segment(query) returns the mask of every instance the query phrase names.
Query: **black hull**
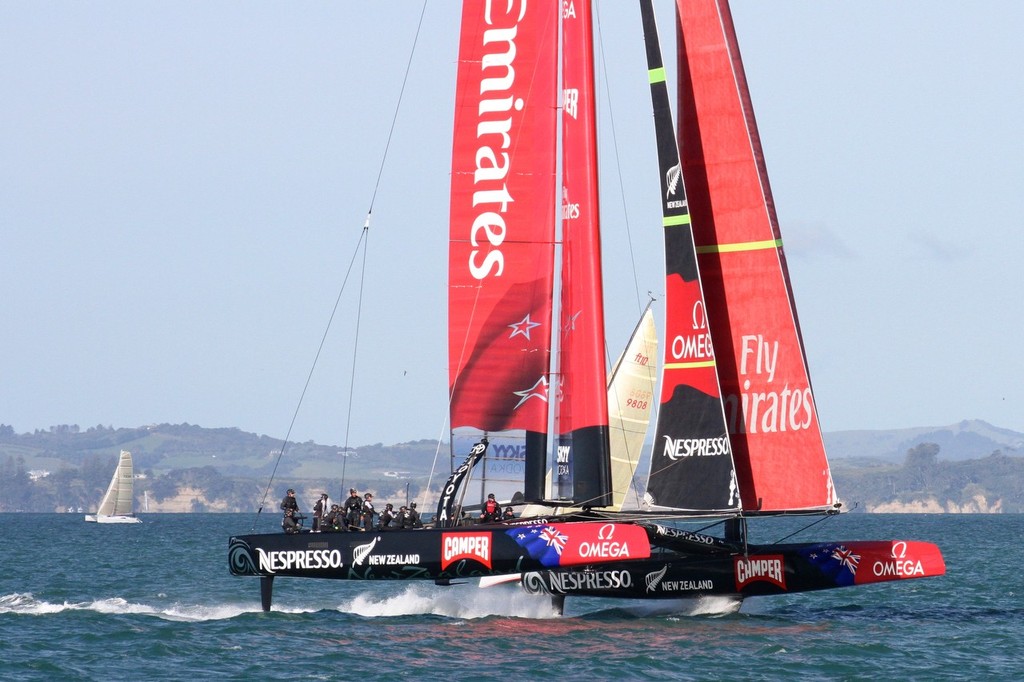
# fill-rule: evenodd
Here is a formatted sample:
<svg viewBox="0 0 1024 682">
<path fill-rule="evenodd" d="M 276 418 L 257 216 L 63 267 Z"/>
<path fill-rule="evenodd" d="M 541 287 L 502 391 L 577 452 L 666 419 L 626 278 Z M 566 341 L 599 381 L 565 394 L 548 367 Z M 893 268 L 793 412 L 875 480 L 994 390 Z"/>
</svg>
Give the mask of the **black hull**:
<svg viewBox="0 0 1024 682">
<path fill-rule="evenodd" d="M 393 530 L 374 532 L 239 535 L 229 540 L 229 567 L 233 575 L 261 577 L 263 609 L 270 610 L 273 578 L 280 576 L 349 580 L 431 580 L 444 584 L 475 578 L 512 575 L 528 592 L 559 597 L 582 596 L 651 600 L 721 595 L 739 597 L 792 593 L 940 575 L 946 571 L 939 548 L 930 543 L 901 541 L 860 541 L 751 546 L 744 547 L 708 536 L 665 532 L 663 527 L 624 523 L 587 522 L 508 526 L 501 525 L 440 529 Z"/>
<path fill-rule="evenodd" d="M 906 579 L 943 575 L 945 568 L 938 548 L 928 543 L 912 543 L 883 541 L 853 541 L 760 546 L 749 546 L 747 553 L 735 552 L 703 556 L 671 553 L 641 561 L 629 561 L 577 569 L 563 569 L 524 573 L 521 579 L 523 587 L 529 593 L 557 596 L 582 596 L 633 599 L 680 599 L 713 596 L 747 597 L 805 592 Z"/>
</svg>

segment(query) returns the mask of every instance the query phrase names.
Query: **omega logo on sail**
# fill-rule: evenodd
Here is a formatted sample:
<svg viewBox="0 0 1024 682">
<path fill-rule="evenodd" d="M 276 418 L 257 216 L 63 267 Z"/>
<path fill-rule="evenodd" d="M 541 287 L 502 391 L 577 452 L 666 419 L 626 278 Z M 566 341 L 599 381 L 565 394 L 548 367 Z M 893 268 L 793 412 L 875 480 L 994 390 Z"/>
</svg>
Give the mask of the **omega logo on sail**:
<svg viewBox="0 0 1024 682">
<path fill-rule="evenodd" d="M 710 359 L 714 357 L 714 352 L 711 337 L 707 330 L 707 319 L 703 301 L 698 299 L 694 304 L 692 311 L 692 328 L 695 333 L 689 336 L 676 335 L 671 342 L 671 353 L 674 360 L 689 359 Z"/>
<path fill-rule="evenodd" d="M 518 24 L 526 14 L 526 2 L 521 3 L 516 17 L 512 2 L 498 3 L 498 10 L 504 5 L 505 16 L 498 18 L 511 21 L 512 25 L 487 29 L 483 35 L 483 45 L 490 50 L 483 56 L 481 63 L 480 99 L 478 105 L 477 139 L 479 144 L 475 154 L 474 189 L 472 199 L 473 207 L 481 211 L 474 218 L 470 233 L 470 243 L 474 247 L 469 256 L 468 265 L 471 276 L 479 281 L 490 276 L 501 276 L 504 269 L 504 256 L 500 248 L 507 236 L 507 227 L 503 215 L 514 200 L 509 192 L 505 181 L 510 171 L 508 150 L 512 143 L 513 118 L 511 110 L 520 111 L 524 108 L 523 99 L 514 95 L 516 46 L 514 40 L 517 34 Z M 485 4 L 484 21 L 490 27 L 497 21 L 492 16 L 493 5 L 489 2 Z"/>
</svg>

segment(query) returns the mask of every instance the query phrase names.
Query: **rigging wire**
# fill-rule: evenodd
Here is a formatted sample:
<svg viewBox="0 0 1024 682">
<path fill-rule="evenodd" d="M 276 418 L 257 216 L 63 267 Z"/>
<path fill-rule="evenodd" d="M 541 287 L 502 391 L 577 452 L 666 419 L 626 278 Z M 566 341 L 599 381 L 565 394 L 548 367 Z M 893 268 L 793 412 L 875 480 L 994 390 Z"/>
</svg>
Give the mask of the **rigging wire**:
<svg viewBox="0 0 1024 682">
<path fill-rule="evenodd" d="M 291 420 L 285 438 L 279 451 L 258 509 L 256 515 L 257 519 L 265 504 L 282 458 L 290 442 L 290 436 L 293 429 L 316 367 L 325 345 L 327 337 L 339 306 L 357 257 L 361 249 L 365 252 L 365 245 L 367 229 L 364 227 L 351 258 L 346 273 L 312 363 Z M 255 519 L 252 526 L 255 528 Z"/>
<path fill-rule="evenodd" d="M 255 529 L 256 522 L 265 505 L 278 468 L 290 441 L 290 436 L 322 351 L 332 323 L 336 314 L 354 264 L 361 248 L 363 254 L 357 308 L 353 354 L 353 367 L 350 381 L 349 400 L 344 441 L 346 453 L 348 448 L 355 375 L 355 363 L 360 325 L 366 266 L 366 257 L 370 220 L 388 156 L 392 139 L 409 77 L 413 59 L 421 32 L 427 4 L 424 0 L 422 6 L 391 123 L 379 166 L 366 218 L 339 292 L 290 423 L 289 427 L 260 502 L 252 528 Z M 347 455 L 343 464 L 342 482 L 344 487 L 344 474 Z"/>
<path fill-rule="evenodd" d="M 371 199 L 368 213 L 367 224 L 369 220 L 369 216 L 372 212 L 375 200 L 380 184 L 398 117 L 401 107 L 412 64 L 422 27 L 426 9 L 427 1 L 423 0 L 420 15 L 407 62 L 406 67 L 388 135 L 379 167 Z"/>
<path fill-rule="evenodd" d="M 625 199 L 625 191 L 613 112 L 610 82 L 608 78 L 608 67 L 605 59 L 606 53 L 603 40 L 603 33 L 600 18 L 601 13 L 599 11 L 595 13 L 598 43 L 600 47 L 601 71 L 604 83 L 604 92 L 608 115 L 609 128 L 612 140 L 612 147 L 615 163 L 616 177 L 618 181 L 625 233 L 630 257 L 636 301 L 638 310 L 642 311 L 644 307 L 641 300 L 639 281 L 628 210 Z"/>
<path fill-rule="evenodd" d="M 424 0 L 421 6 L 420 14 L 405 68 L 404 74 L 378 170 L 363 231 L 368 234 L 370 220 L 386 163 L 409 77 L 413 61 L 421 32 L 427 4 Z M 344 498 L 351 421 L 355 382 L 355 376 L 364 286 L 366 262 L 366 253 L 364 249 L 363 268 L 363 276 L 360 281 L 355 328 L 348 406 L 344 438 L 344 450 L 346 454 L 342 468 L 341 498 Z"/>
<path fill-rule="evenodd" d="M 647 292 L 649 300 L 646 306 L 641 303 L 640 286 L 631 228 L 625 190 L 611 95 L 611 86 L 608 76 L 608 72 L 601 20 L 600 3 L 598 2 L 598 11 L 594 13 L 601 64 L 601 73 L 604 86 L 604 94 L 607 110 L 608 127 L 611 136 L 614 161 L 615 175 L 618 182 L 619 196 L 623 219 L 623 223 L 629 254 L 636 300 L 641 320 L 646 310 L 652 306 L 656 298 L 650 291 Z M 630 484 L 638 500 L 643 500 L 643 493 L 634 474 Z M 653 401 L 651 421 L 657 424 L 659 401 Z M 606 339 L 605 349 L 607 365 L 613 368 L 614 362 Z M 635 454 L 639 463 L 642 453 L 642 447 L 641 452 Z M 630 458 L 634 453 L 629 453 Z"/>
<path fill-rule="evenodd" d="M 363 226 L 364 244 L 355 320 L 355 330 L 353 342 L 352 367 L 350 375 L 350 381 L 344 443 L 343 448 L 344 455 L 342 467 L 342 484 L 339 499 L 346 499 L 344 494 L 347 464 L 349 453 L 349 440 L 357 363 L 358 342 L 360 337 L 359 333 L 360 329 L 367 256 L 370 220 L 370 215 L 368 214 Z"/>
</svg>

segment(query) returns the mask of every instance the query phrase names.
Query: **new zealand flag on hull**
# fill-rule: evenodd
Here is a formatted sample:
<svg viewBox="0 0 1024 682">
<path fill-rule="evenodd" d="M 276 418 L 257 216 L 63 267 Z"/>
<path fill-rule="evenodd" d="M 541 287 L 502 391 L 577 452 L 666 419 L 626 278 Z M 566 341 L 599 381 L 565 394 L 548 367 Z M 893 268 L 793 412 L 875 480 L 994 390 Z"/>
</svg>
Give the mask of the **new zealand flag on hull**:
<svg viewBox="0 0 1024 682">
<path fill-rule="evenodd" d="M 526 550 L 532 558 L 539 561 L 543 566 L 552 567 L 560 565 L 562 552 L 565 547 L 568 537 L 551 526 L 527 526 L 509 530 L 505 533 L 515 540 L 518 545 Z"/>
<path fill-rule="evenodd" d="M 803 549 L 799 552 L 807 561 L 818 569 L 838 586 L 851 586 L 855 583 L 856 573 L 862 556 L 842 544 L 820 544 Z"/>
</svg>

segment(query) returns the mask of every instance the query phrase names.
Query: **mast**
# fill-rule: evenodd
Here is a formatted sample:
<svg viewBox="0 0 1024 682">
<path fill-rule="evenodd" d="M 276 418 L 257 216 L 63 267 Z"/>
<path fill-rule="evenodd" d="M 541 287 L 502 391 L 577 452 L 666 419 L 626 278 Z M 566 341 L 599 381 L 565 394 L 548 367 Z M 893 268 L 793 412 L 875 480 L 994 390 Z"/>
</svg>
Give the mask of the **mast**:
<svg viewBox="0 0 1024 682">
<path fill-rule="evenodd" d="M 590 0 L 576 0 L 563 5 L 562 20 L 562 262 L 556 422 L 557 442 L 555 480 L 559 496 L 564 496 L 571 480 L 571 499 L 575 505 L 605 507 L 612 505 L 608 407 L 604 355 L 605 346 L 598 192 L 596 120 L 594 86 L 594 51 Z"/>
<path fill-rule="evenodd" d="M 708 312 L 744 512 L 828 509 L 836 502 L 808 372 L 779 227 L 731 15 L 726 0 L 677 0 L 679 28 L 679 138 L 702 280 L 709 303 Z"/>
<path fill-rule="evenodd" d="M 685 175 L 680 173 L 680 163 L 657 27 L 651 0 L 640 0 L 659 158 L 666 266 L 666 334 L 660 408 L 648 485 L 649 502 L 653 508 L 699 511 L 738 511 L 739 497 L 716 368 L 716 361 L 707 316 L 685 187 Z"/>
</svg>

